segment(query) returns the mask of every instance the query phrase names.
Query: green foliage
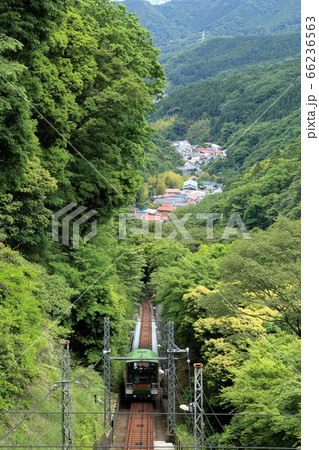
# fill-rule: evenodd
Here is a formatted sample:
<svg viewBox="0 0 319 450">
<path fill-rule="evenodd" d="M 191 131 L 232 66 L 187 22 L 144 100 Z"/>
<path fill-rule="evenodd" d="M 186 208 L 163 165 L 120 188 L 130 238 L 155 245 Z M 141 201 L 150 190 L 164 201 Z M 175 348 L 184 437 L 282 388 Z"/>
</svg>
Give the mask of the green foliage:
<svg viewBox="0 0 319 450">
<path fill-rule="evenodd" d="M 148 32 L 140 26 L 135 16 L 128 13 L 123 5 L 117 7 L 106 1 L 97 8 L 94 2 L 70 2 L 66 11 L 64 2 L 53 3 L 40 1 L 25 6 L 25 14 L 21 15 L 22 4 L 15 2 L 9 6 L 3 18 L 4 32 L 21 39 L 21 42 L 2 35 L 0 50 L 6 81 L 2 78 L 0 85 L 2 100 L 0 104 L 1 131 L 1 158 L 6 167 L 2 175 L 7 185 L 0 192 L 2 203 L 0 212 L 7 229 L 7 242 L 11 245 L 19 245 L 29 253 L 34 252 L 35 245 L 48 246 L 46 234 L 49 214 L 72 201 L 99 209 L 100 218 L 110 218 L 120 207 L 128 205 L 134 199 L 142 179 L 139 170 L 144 164 L 146 147 L 151 147 L 150 137 L 153 131 L 146 122 L 147 113 L 154 108 L 154 99 L 161 95 L 164 79 L 164 72 L 157 60 L 158 53 Z M 9 16 L 15 19 L 15 24 L 10 27 L 6 21 Z M 36 221 L 32 207 L 39 208 L 39 217 Z M 21 96 L 31 100 L 40 115 Z M 25 33 L 27 29 L 32 29 L 28 40 Z M 35 186 L 29 185 L 32 178 L 37 180 Z M 20 235 L 15 231 L 21 227 Z M 167 158 L 168 163 L 175 158 Z M 73 144 L 67 146 L 67 140 Z"/>
<path fill-rule="evenodd" d="M 222 297 L 215 294 L 220 291 L 217 290 L 210 294 L 206 292 L 198 300 L 198 304 L 202 312 L 192 324 L 193 331 L 201 356 L 205 362 L 205 382 L 206 390 L 210 403 L 215 406 L 221 407 L 220 395 L 223 388 L 232 384 L 234 377 L 233 370 L 241 365 L 247 358 L 247 350 L 249 346 L 248 340 L 255 340 L 259 335 L 264 333 L 265 329 L 262 325 L 262 320 L 258 317 L 251 317 L 253 312 L 247 308 L 238 310 L 239 314 L 234 313 L 234 311 Z M 210 311 L 217 309 L 218 306 L 218 316 Z M 203 314 L 206 306 L 206 314 Z"/>
<path fill-rule="evenodd" d="M 58 445 L 61 441 L 61 416 L 57 414 L 49 414 L 53 411 L 59 411 L 61 407 L 61 391 L 59 387 L 40 407 L 41 414 L 34 414 L 11 434 L 5 438 L 2 445 L 39 445 Z M 38 351 L 37 364 L 37 377 L 33 382 L 24 386 L 24 392 L 19 395 L 11 409 L 17 411 L 27 411 L 35 406 L 53 386 L 54 382 L 61 378 L 61 353 L 59 343 L 47 334 L 46 341 Z M 103 412 L 103 379 L 96 371 L 91 371 L 77 382 L 71 384 L 71 396 L 72 412 L 79 412 L 88 411 L 98 413 Z M 103 414 L 97 414 L 73 414 L 72 419 L 72 439 L 73 445 L 91 445 L 103 433 Z M 20 414 L 6 414 L 1 416 L 0 436 L 22 419 Z M 70 372 L 71 380 L 83 375 L 86 369 L 79 365 L 72 362 Z"/>
<path fill-rule="evenodd" d="M 231 2 L 226 2 L 219 0 L 182 0 L 172 0 L 163 4 L 153 5 L 146 1 L 140 0 L 126 0 L 125 3 L 129 11 L 134 12 L 141 18 L 142 25 L 152 31 L 156 44 L 165 52 L 170 52 L 178 50 L 188 45 L 198 44 L 202 37 L 202 31 L 205 31 L 206 37 L 217 36 L 229 36 L 262 35 L 275 33 L 300 32 L 300 4 L 295 0 L 284 0 L 274 1 L 254 0 L 248 3 L 244 0 L 235 0 Z"/>
<path fill-rule="evenodd" d="M 31 265 L 24 267 L 22 258 L 16 253 L 1 244 L 0 262 L 1 266 L 0 300 L 1 318 L 1 356 L 0 361 L 2 376 L 0 381 L 1 399 L 1 409 L 6 409 L 10 403 L 12 396 L 21 394 L 25 381 L 31 379 L 36 373 L 36 365 L 35 367 L 36 353 L 35 348 L 31 348 L 29 352 L 22 356 L 21 348 L 27 349 L 33 342 L 41 330 L 42 318 L 40 312 L 40 302 L 33 293 L 37 290 L 36 275 Z M 22 357 L 19 362 L 20 354 Z"/>
<path fill-rule="evenodd" d="M 36 126 L 35 121 L 31 119 L 30 109 L 25 100 L 15 93 L 19 91 L 22 95 L 26 95 L 25 89 L 21 84 L 22 77 L 25 70 L 24 66 L 8 57 L 9 52 L 16 52 L 23 47 L 20 42 L 1 34 L 0 39 L 0 59 L 3 77 L 0 80 L 0 91 L 1 95 L 0 108 L 0 137 L 2 168 L 0 178 L 2 188 L 0 193 L 6 193 L 20 185 L 21 179 L 24 175 L 29 158 L 33 157 L 40 152 L 38 141 L 34 134 Z"/>
<path fill-rule="evenodd" d="M 152 197 L 155 195 L 160 195 L 164 194 L 167 188 L 181 189 L 183 185 L 184 179 L 182 176 L 172 171 L 166 171 L 162 173 L 157 173 L 157 175 L 148 178 L 146 184 L 145 182 L 143 186 L 139 198 L 139 203 L 143 204 L 147 199 Z"/>
<path fill-rule="evenodd" d="M 1 290 L 1 339 L 4 343 L 0 358 L 0 365 L 5 374 L 0 381 L 2 408 L 10 406 L 37 374 L 35 363 L 43 347 L 42 339 L 23 353 L 44 331 L 44 341 L 48 335 L 70 337 L 73 351 L 86 363 L 101 355 L 104 316 L 109 315 L 112 320 L 112 349 L 114 353 L 126 354 L 131 320 L 141 295 L 144 259 L 137 250 L 133 258 L 126 243 L 118 245 L 115 226 L 111 222 L 117 211 L 126 206 L 134 199 L 141 183 L 145 159 L 145 148 L 151 149 L 148 164 L 154 173 L 159 166 L 170 170 L 178 159 L 173 151 L 160 161 L 156 153 L 168 149 L 165 139 L 158 135 L 153 145 L 150 138 L 154 131 L 147 123 L 147 114 L 154 109 L 154 100 L 161 96 L 165 77 L 150 35 L 122 5 L 117 7 L 111 2 L 39 0 L 24 2 L 1 2 L 1 19 L 0 60 L 3 76 L 0 80 L 0 144 L 3 169 L 0 178 L 0 237 L 13 248 L 18 247 L 29 259 L 41 262 L 41 266 L 28 262 L 8 247 L 1 248 Z M 52 242 L 50 234 L 52 213 L 72 202 L 99 209 L 100 235 L 77 252 Z M 115 387 L 119 385 L 121 368 L 118 364 L 114 369 Z M 93 435 L 92 423 L 86 422 L 88 429 L 83 434 Z M 88 443 L 91 438 L 83 438 L 82 443 Z"/>
<path fill-rule="evenodd" d="M 178 336 L 182 339 L 185 344 L 189 338 L 189 329 L 183 326 L 184 320 L 188 321 L 187 309 L 192 297 L 183 297 L 186 293 L 191 292 L 199 283 L 209 289 L 217 282 L 219 275 L 217 264 L 218 259 L 227 251 L 227 247 L 220 244 L 210 246 L 202 245 L 197 252 L 193 254 L 186 248 L 169 240 L 154 244 L 151 255 L 153 254 L 149 263 L 152 270 L 151 284 L 155 290 L 155 298 L 156 302 L 163 302 L 164 310 L 164 317 L 170 320 L 174 320 Z M 156 255 L 152 253 L 156 250 Z M 192 305 L 188 308 L 192 309 Z"/>
<path fill-rule="evenodd" d="M 223 276 L 223 283 L 220 288 L 224 296 L 234 304 L 262 307 L 266 306 L 278 312 L 274 319 L 283 329 L 301 336 L 300 303 L 300 221 L 291 221 L 286 218 L 281 217 L 266 231 L 260 231 L 252 235 L 252 239 L 247 242 L 234 243 L 221 265 Z M 267 315 L 263 316 L 267 321 Z M 272 320 L 271 315 L 268 320 Z"/>
<path fill-rule="evenodd" d="M 300 218 L 300 162 L 298 156 L 289 155 L 289 141 L 287 141 L 287 150 L 281 153 L 285 158 L 275 156 L 255 164 L 243 173 L 229 179 L 223 193 L 216 195 L 208 195 L 197 205 L 193 209 L 189 207 L 181 208 L 177 213 L 182 215 L 188 212 L 193 212 L 192 218 L 186 223 L 192 237 L 202 243 L 206 236 L 206 222 L 193 220 L 194 215 L 200 213 L 223 213 L 223 219 L 214 222 L 214 233 L 213 238 L 216 243 L 219 239 L 225 243 L 223 234 L 225 226 L 233 213 L 238 213 L 249 231 L 255 228 L 265 229 L 275 222 L 276 218 L 283 216 L 293 220 Z M 229 236 L 232 241 L 234 236 Z"/>
<path fill-rule="evenodd" d="M 211 135 L 210 134 L 210 120 L 208 119 L 202 119 L 195 122 L 191 125 L 189 127 L 187 131 L 186 138 L 193 144 L 198 145 L 202 145 L 204 142 L 209 140 Z"/>
<path fill-rule="evenodd" d="M 155 175 L 164 172 L 175 170 L 176 166 L 183 164 L 183 161 L 179 153 L 176 152 L 175 148 L 172 147 L 171 143 L 167 141 L 165 137 L 165 133 L 161 133 L 158 122 L 152 125 L 160 130 L 152 136 L 152 143 L 145 148 L 145 167 L 142 173 L 144 178 L 150 175 Z"/>
<path fill-rule="evenodd" d="M 50 35 L 58 23 L 60 23 L 69 1 L 70 0 L 35 0 L 31 1 L 11 0 L 2 0 L 0 7 L 0 27 L 2 32 L 13 38 L 17 39 L 21 42 L 29 49 L 41 46 L 42 42 L 48 39 Z"/>
<path fill-rule="evenodd" d="M 227 75 L 234 71 L 251 70 L 255 64 L 274 64 L 275 61 L 281 61 L 286 58 L 296 57 L 300 52 L 300 34 L 296 33 L 279 36 L 241 36 L 235 37 L 213 38 L 201 43 L 195 47 L 187 47 L 181 51 L 175 54 L 170 53 L 162 56 L 160 61 L 165 65 L 165 69 L 169 83 L 169 90 L 216 76 Z"/>
<path fill-rule="evenodd" d="M 30 383 L 38 373 L 38 369 L 36 363 L 38 355 L 42 350 L 47 338 L 47 329 L 50 313 L 57 318 L 69 305 L 69 299 L 72 292 L 63 279 L 49 276 L 42 267 L 26 261 L 20 254 L 1 244 L 0 259 L 0 280 L 1 340 L 3 344 L 1 348 L 0 363 L 2 375 L 0 379 L 1 403 L 1 409 L 5 409 L 12 405 L 13 399 L 21 394 L 26 384 Z M 55 337 L 64 330 L 51 323 L 50 335 Z"/>
<path fill-rule="evenodd" d="M 251 414 L 255 413 L 272 414 L 300 414 L 300 363 L 300 341 L 295 337 L 280 332 L 275 336 L 270 334 L 267 338 L 269 342 L 259 340 L 252 343 L 248 351 L 250 358 L 234 370 L 234 384 L 223 389 L 222 398 L 234 408 L 236 412 Z M 252 446 L 300 446 L 300 417 L 279 417 L 273 416 L 255 417 L 249 416 L 237 416 L 231 419 L 231 423 L 227 426 L 224 438 L 231 438 L 237 445 Z M 293 366 L 289 365 L 283 358 L 287 359 Z M 274 346 L 277 352 L 270 347 Z"/>
<path fill-rule="evenodd" d="M 25 167 L 25 172 L 23 177 L 20 182 L 20 186 L 15 189 L 14 193 L 1 196 L 2 202 L 0 210 L 3 227 L 6 226 L 5 232 L 8 237 L 7 242 L 12 243 L 19 242 L 24 248 L 28 248 L 30 245 L 35 246 L 46 238 L 45 230 L 51 222 L 51 211 L 45 206 L 47 196 L 56 190 L 56 180 L 50 176 L 49 172 L 42 167 L 38 158 L 29 160 Z"/>
<path fill-rule="evenodd" d="M 114 229 L 101 226 L 97 238 L 85 245 L 81 245 L 79 250 L 66 253 L 63 259 L 51 262 L 50 266 L 56 276 L 63 277 L 73 291 L 71 302 L 73 306 L 69 315 L 63 320 L 63 324 L 72 331 L 73 349 L 80 355 L 81 359 L 89 363 L 95 361 L 100 354 L 103 346 L 103 329 L 104 317 L 110 317 L 112 329 L 112 344 L 114 352 L 122 355 L 126 353 L 128 344 L 128 337 L 131 324 L 128 320 L 134 311 L 141 294 L 142 285 L 141 281 L 144 262 L 143 257 L 137 252 L 133 254 L 128 252 L 124 243 L 123 246 L 117 245 L 117 241 L 110 233 L 114 234 Z"/>
<path fill-rule="evenodd" d="M 204 115 L 211 118 L 211 134 L 218 139 L 220 127 L 226 123 L 249 124 L 254 122 L 288 87 L 292 83 L 300 76 L 300 63 L 298 59 L 292 61 L 281 63 L 265 68 L 255 68 L 248 72 L 230 75 L 226 77 L 219 77 L 191 84 L 186 87 L 176 90 L 159 102 L 154 119 L 177 115 L 182 119 L 193 122 L 202 119 Z M 297 82 L 262 118 L 261 121 L 283 118 L 300 107 L 300 86 Z"/>
</svg>

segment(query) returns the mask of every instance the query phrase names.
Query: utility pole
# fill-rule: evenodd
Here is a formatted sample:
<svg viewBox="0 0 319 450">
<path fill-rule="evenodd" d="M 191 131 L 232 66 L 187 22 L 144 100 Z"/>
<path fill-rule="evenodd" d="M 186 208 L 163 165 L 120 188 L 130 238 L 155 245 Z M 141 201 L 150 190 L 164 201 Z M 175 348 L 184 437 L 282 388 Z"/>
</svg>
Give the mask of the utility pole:
<svg viewBox="0 0 319 450">
<path fill-rule="evenodd" d="M 175 374 L 174 351 L 174 322 L 168 322 L 167 327 L 167 339 L 168 343 L 167 347 L 168 365 L 167 373 L 168 377 L 168 404 L 167 402 L 168 416 L 167 429 L 169 441 L 172 441 L 174 436 L 175 422 Z"/>
<path fill-rule="evenodd" d="M 195 377 L 194 386 L 194 401 L 193 406 L 194 418 L 194 422 L 193 426 L 194 430 L 194 450 L 203 449 L 204 447 L 204 434 L 203 411 L 203 377 L 202 372 L 203 364 L 199 363 L 194 363 L 194 373 Z"/>
<path fill-rule="evenodd" d="M 69 340 L 60 340 L 61 348 L 61 367 L 62 393 L 61 397 L 62 411 L 62 450 L 72 450 L 72 438 L 71 415 L 71 404 L 70 381 L 69 352 Z"/>
<path fill-rule="evenodd" d="M 104 356 L 103 361 L 104 359 L 104 368 L 103 372 L 104 384 L 104 427 L 111 422 L 111 378 L 110 355 L 110 322 L 108 317 L 104 317 L 104 347 L 103 352 Z"/>
</svg>

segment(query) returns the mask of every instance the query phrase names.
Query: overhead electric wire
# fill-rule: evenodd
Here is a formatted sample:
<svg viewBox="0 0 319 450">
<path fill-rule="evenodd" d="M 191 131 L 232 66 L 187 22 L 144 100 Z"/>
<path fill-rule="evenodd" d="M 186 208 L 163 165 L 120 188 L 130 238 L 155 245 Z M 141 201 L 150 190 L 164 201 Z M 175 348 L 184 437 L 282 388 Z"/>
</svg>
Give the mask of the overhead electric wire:
<svg viewBox="0 0 319 450">
<path fill-rule="evenodd" d="M 215 449 L 230 449 L 239 450 L 243 449 L 260 450 L 300 450 L 301 448 L 300 446 L 296 447 L 273 447 L 243 446 L 239 445 L 234 447 L 228 446 L 214 446 Z M 48 448 L 61 449 L 61 445 L 6 445 L 4 446 L 0 445 L 0 448 Z M 121 449 L 127 449 L 127 446 L 121 445 L 114 445 L 110 444 L 110 445 L 103 444 L 103 448 L 108 449 L 116 448 Z M 92 445 L 72 445 L 72 448 L 85 448 L 92 449 Z M 131 448 L 141 449 L 141 445 L 130 445 L 130 449 Z M 143 445 L 143 449 L 154 449 L 154 446 L 149 446 Z M 194 449 L 194 446 L 187 446 L 183 445 L 183 449 L 184 448 Z M 203 446 L 202 449 L 210 449 L 213 447 L 207 446 Z"/>
<path fill-rule="evenodd" d="M 96 363 L 95 363 L 85 372 L 76 378 L 74 379 L 69 381 L 70 384 L 75 382 L 87 375 L 90 372 L 96 367 L 103 358 L 104 356 L 104 354 L 102 354 L 102 355 Z"/>
<path fill-rule="evenodd" d="M 214 433 L 212 434 L 216 437 L 218 444 L 219 445 L 220 445 L 219 438 L 218 440 L 217 434 L 212 426 L 205 413 L 204 411 L 203 415 L 206 419 L 212 432 Z M 233 442 L 232 444 L 234 445 Z"/>
<path fill-rule="evenodd" d="M 301 372 L 278 350 L 267 338 L 267 337 L 260 332 L 251 321 L 248 320 L 244 315 L 250 315 L 242 311 L 241 311 L 228 300 L 220 291 L 216 290 L 216 286 L 213 285 L 210 280 L 205 277 L 200 271 L 179 252 L 178 252 L 182 258 L 186 261 L 186 263 L 202 277 L 202 279 L 206 281 L 220 297 L 222 297 L 224 301 L 228 304 L 235 313 L 239 315 L 255 330 L 257 334 L 269 344 L 283 360 L 287 362 L 293 369 L 297 373 L 301 376 Z"/>
<path fill-rule="evenodd" d="M 190 403 L 191 403 L 191 399 L 184 390 L 176 374 L 175 373 L 175 377 L 182 391 L 187 398 L 189 402 Z M 220 444 L 218 439 L 217 434 L 210 423 L 207 417 L 206 416 L 205 412 L 203 412 L 203 416 L 205 416 L 208 422 L 211 429 L 211 430 L 215 436 L 219 444 Z M 233 442 L 232 443 L 233 445 Z"/>
<path fill-rule="evenodd" d="M 51 394 L 53 392 L 59 387 L 61 387 L 63 383 L 67 383 L 70 384 L 75 382 L 82 378 L 95 368 L 102 359 L 104 357 L 104 353 L 96 363 L 95 363 L 85 372 L 79 376 L 72 380 L 68 380 L 64 382 L 60 381 L 55 382 L 53 387 L 46 395 L 32 410 L 28 412 L 24 418 L 19 421 L 16 425 L 9 430 L 2 436 L 0 437 L 0 441 L 10 434 L 20 425 L 28 418 L 34 413 L 36 412 L 37 408 L 43 404 Z M 43 413 L 47 414 L 51 413 L 45 412 Z"/>
<path fill-rule="evenodd" d="M 208 399 L 205 393 L 205 391 L 203 391 L 204 396 L 209 407 L 213 414 L 215 415 L 215 412 Z M 225 431 L 225 430 L 218 417 L 216 415 L 215 418 L 222 429 L 224 433 Z M 228 439 L 232 445 L 235 445 L 232 440 L 233 439 L 229 438 Z"/>
<path fill-rule="evenodd" d="M 240 416 L 263 417 L 267 416 L 274 417 L 301 417 L 301 414 L 277 414 L 265 413 L 266 414 L 255 413 L 207 413 L 206 411 L 205 416 Z M 76 412 L 72 411 L 68 414 L 81 415 L 104 415 L 104 412 L 92 411 Z M 62 414 L 62 411 L 35 411 L 31 414 Z M 29 413 L 26 411 L 2 411 L 0 414 L 24 414 Z M 115 412 L 106 413 L 109 415 L 127 415 L 131 412 L 119 411 Z M 167 415 L 167 412 L 154 412 L 148 414 L 157 415 Z M 186 413 L 177 413 L 176 411 L 175 415 L 183 415 Z"/>
<path fill-rule="evenodd" d="M 51 394 L 53 392 L 59 387 L 58 385 L 54 385 L 54 386 L 39 403 L 22 419 L 15 425 L 2 436 L 0 437 L 0 441 L 1 441 L 7 436 L 10 434 L 20 425 L 29 417 L 30 417 L 33 412 L 40 406 L 44 403 Z"/>
</svg>

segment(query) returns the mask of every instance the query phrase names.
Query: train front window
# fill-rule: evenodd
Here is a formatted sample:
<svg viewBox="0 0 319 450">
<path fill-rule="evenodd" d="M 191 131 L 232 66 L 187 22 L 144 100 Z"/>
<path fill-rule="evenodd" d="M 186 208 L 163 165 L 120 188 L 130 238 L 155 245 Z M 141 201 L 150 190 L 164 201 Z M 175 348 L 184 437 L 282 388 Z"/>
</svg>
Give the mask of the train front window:
<svg viewBox="0 0 319 450">
<path fill-rule="evenodd" d="M 133 362 L 127 364 L 127 382 L 137 384 L 153 384 L 157 382 L 157 374 L 158 364 L 151 362 Z"/>
<path fill-rule="evenodd" d="M 134 383 L 137 384 L 149 384 L 150 380 L 150 370 L 149 363 L 141 365 L 142 364 L 136 364 L 134 368 Z"/>
</svg>

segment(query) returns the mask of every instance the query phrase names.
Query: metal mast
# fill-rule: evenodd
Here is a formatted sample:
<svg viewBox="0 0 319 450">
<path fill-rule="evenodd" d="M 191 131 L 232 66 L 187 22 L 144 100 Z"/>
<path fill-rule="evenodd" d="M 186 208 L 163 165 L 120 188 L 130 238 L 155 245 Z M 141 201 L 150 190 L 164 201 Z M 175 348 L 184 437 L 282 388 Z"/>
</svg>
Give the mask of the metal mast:
<svg viewBox="0 0 319 450">
<path fill-rule="evenodd" d="M 199 363 L 193 364 L 194 368 L 194 374 L 195 378 L 194 385 L 194 401 L 193 405 L 194 417 L 194 450 L 203 449 L 204 447 L 204 434 L 203 411 L 203 376 L 202 372 L 203 364 Z"/>
<path fill-rule="evenodd" d="M 104 383 L 104 426 L 111 421 L 111 378 L 110 355 L 110 322 L 108 317 L 104 317 L 104 347 L 103 352 L 104 356 L 103 361 L 104 359 L 104 369 L 103 373 Z"/>
<path fill-rule="evenodd" d="M 168 367 L 167 372 L 168 378 L 167 382 L 168 382 L 168 418 L 167 428 L 169 440 L 173 440 L 174 435 L 175 423 L 175 374 L 174 351 L 174 322 L 168 322 L 167 327 L 167 339 L 168 343 L 167 347 L 168 363 Z"/>
<path fill-rule="evenodd" d="M 71 404 L 70 381 L 69 354 L 69 340 L 61 340 L 61 367 L 62 393 L 61 397 L 62 409 L 62 450 L 72 450 L 72 438 L 71 415 Z"/>
</svg>

